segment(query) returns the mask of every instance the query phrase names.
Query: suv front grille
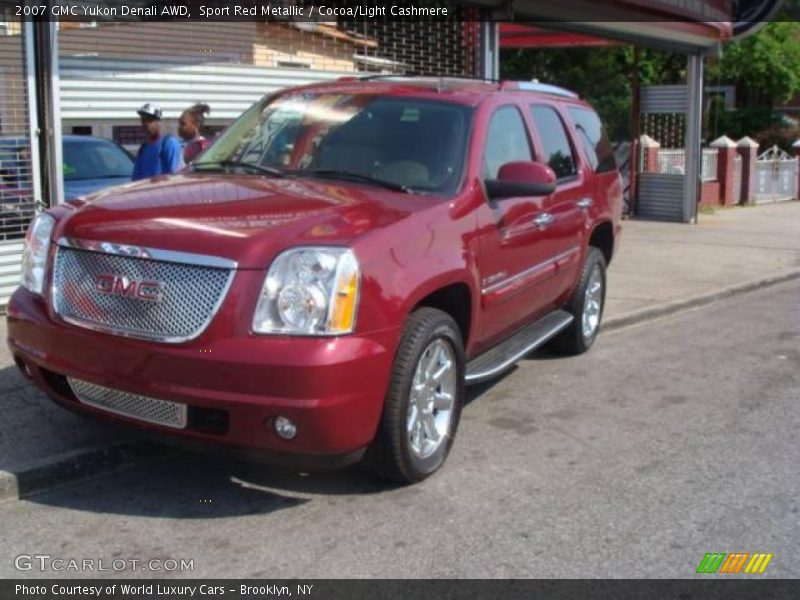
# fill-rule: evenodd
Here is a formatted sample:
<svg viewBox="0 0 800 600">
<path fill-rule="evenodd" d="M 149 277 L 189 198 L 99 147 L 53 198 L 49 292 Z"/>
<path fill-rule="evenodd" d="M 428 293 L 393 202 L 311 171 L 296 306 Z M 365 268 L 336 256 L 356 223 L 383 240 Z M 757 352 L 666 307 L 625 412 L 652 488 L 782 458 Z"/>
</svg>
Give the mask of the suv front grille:
<svg viewBox="0 0 800 600">
<path fill-rule="evenodd" d="M 135 338 L 175 343 L 194 339 L 204 331 L 219 308 L 232 281 L 235 270 L 221 267 L 174 262 L 86 250 L 72 247 L 58 246 L 54 266 L 52 300 L 55 312 L 65 321 L 78 326 Z"/>
<path fill-rule="evenodd" d="M 69 384 L 75 395 L 81 403 L 116 414 L 169 427 L 183 429 L 187 424 L 187 405 L 170 401 L 158 399 L 108 388 L 73 378 L 67 378 Z"/>
</svg>

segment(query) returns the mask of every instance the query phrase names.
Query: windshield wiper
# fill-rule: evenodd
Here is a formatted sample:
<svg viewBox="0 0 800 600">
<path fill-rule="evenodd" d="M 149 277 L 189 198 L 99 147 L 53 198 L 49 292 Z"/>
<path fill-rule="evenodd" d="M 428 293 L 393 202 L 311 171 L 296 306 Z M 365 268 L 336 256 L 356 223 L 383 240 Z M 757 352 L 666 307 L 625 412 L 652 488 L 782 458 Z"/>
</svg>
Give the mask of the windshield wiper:
<svg viewBox="0 0 800 600">
<path fill-rule="evenodd" d="M 344 170 L 324 169 L 316 170 L 301 170 L 293 171 L 292 174 L 301 177 L 305 176 L 338 179 L 369 184 L 404 193 L 413 193 L 413 190 L 407 186 L 375 178 L 370 176 Z"/>
<path fill-rule="evenodd" d="M 234 160 L 222 160 L 224 161 L 204 162 L 197 163 L 193 165 L 193 170 L 204 170 L 215 169 L 217 166 L 224 167 L 249 169 L 258 173 L 280 178 L 285 177 L 285 173 L 278 168 L 264 166 L 249 162 Z"/>
</svg>

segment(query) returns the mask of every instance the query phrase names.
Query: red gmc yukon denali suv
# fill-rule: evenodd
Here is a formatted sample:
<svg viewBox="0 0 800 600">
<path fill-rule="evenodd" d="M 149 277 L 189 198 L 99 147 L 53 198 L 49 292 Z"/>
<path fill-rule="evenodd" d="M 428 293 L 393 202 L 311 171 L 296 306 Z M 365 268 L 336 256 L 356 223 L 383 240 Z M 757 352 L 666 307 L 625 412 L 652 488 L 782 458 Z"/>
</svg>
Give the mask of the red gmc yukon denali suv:
<svg viewBox="0 0 800 600">
<path fill-rule="evenodd" d="M 248 451 L 298 465 L 362 463 L 384 478 L 403 483 L 420 481 L 441 467 L 453 443 L 467 385 L 497 377 L 530 351 L 548 342 L 568 355 L 582 353 L 594 343 L 602 317 L 608 267 L 619 233 L 623 189 L 611 148 L 595 111 L 571 92 L 544 84 L 443 79 L 374 77 L 294 88 L 270 95 L 248 110 L 188 169 L 180 174 L 137 182 L 64 203 L 39 214 L 30 226 L 24 250 L 22 283 L 8 305 L 8 343 L 20 370 L 60 406 L 190 441 Z"/>
</svg>

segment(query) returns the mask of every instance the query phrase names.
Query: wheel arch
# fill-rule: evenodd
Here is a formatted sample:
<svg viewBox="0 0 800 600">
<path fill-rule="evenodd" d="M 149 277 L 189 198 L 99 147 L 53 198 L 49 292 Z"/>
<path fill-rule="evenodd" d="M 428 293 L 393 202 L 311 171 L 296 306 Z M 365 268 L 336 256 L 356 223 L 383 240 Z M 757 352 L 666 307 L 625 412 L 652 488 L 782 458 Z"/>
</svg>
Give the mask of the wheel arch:
<svg viewBox="0 0 800 600">
<path fill-rule="evenodd" d="M 603 254 L 605 259 L 606 265 L 610 264 L 614 254 L 614 229 L 611 221 L 602 221 L 594 226 L 589 237 L 588 245 L 598 248 Z"/>
<path fill-rule="evenodd" d="M 437 308 L 450 315 L 459 327 L 464 347 L 466 349 L 473 331 L 475 305 L 473 287 L 467 282 L 463 280 L 451 280 L 447 282 L 438 282 L 434 285 L 426 286 L 418 291 L 413 300 L 409 304 L 408 314 L 421 307 Z"/>
</svg>

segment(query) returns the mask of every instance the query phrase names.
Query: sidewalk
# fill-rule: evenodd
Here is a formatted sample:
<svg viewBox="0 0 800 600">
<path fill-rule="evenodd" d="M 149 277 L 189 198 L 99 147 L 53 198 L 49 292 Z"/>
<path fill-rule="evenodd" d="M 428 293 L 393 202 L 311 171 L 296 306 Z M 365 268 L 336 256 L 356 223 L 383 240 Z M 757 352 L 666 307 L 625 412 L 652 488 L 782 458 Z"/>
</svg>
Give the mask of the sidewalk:
<svg viewBox="0 0 800 600">
<path fill-rule="evenodd" d="M 635 221 L 624 221 L 621 244 L 609 270 L 608 295 L 604 323 L 608 326 L 633 320 L 647 312 L 669 309 L 692 300 L 710 298 L 730 290 L 800 272 L 800 201 L 780 204 L 732 208 L 709 215 L 701 214 L 698 225 L 692 225 Z"/>
<path fill-rule="evenodd" d="M 621 245 L 609 272 L 609 289 L 604 323 L 610 329 L 710 301 L 721 295 L 800 273 L 800 202 L 731 209 L 701 216 L 699 225 L 625 221 Z M 20 377 L 5 345 L 5 318 L 0 323 L 0 396 L 4 405 L 4 418 L 0 422 L 0 500 L 16 497 L 19 492 L 28 493 L 57 481 L 111 469 L 139 456 L 149 457 L 149 451 L 119 450 L 115 443 L 131 440 L 124 429 L 86 421 L 54 405 Z M 10 474 L 20 473 L 19 482 Z"/>
</svg>

